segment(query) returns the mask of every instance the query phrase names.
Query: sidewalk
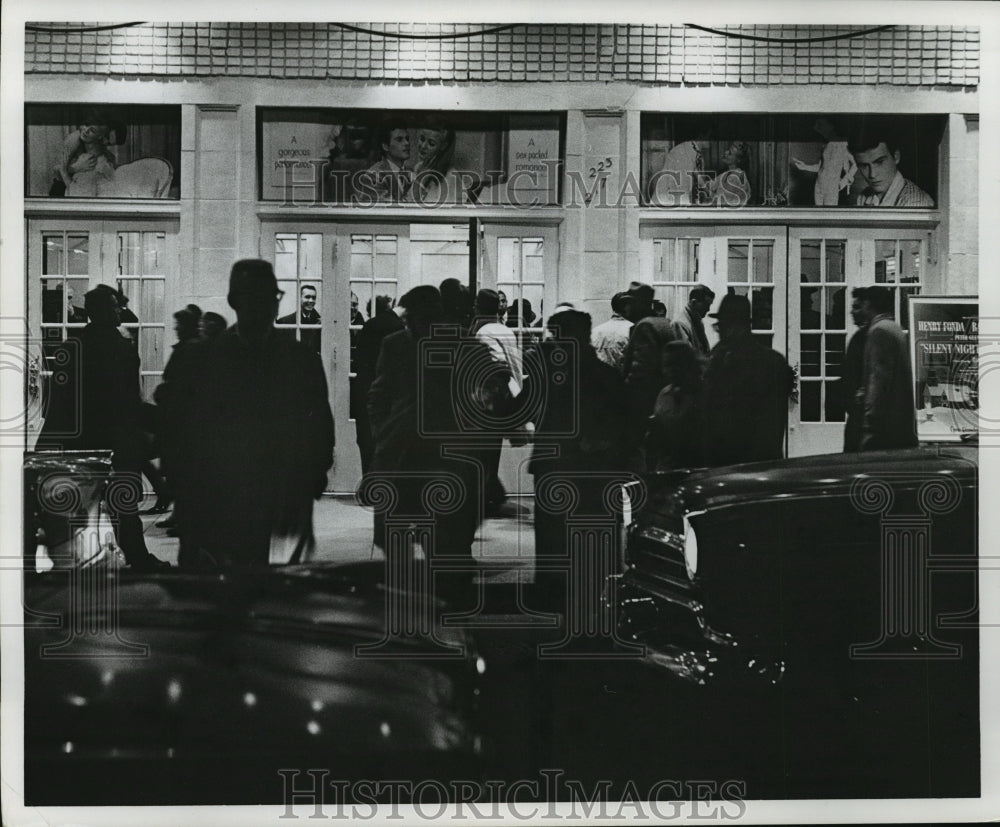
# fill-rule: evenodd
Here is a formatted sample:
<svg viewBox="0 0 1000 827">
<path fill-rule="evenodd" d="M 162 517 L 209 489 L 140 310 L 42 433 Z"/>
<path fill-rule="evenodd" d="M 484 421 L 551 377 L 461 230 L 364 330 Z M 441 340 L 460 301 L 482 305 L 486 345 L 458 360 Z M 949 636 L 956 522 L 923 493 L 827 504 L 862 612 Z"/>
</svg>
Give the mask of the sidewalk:
<svg viewBox="0 0 1000 827">
<path fill-rule="evenodd" d="M 474 558 L 482 562 L 493 562 L 482 577 L 489 583 L 515 582 L 519 572 L 526 572 L 521 576 L 532 577 L 534 556 L 533 497 L 512 497 L 505 506 L 505 516 L 486 520 L 477 533 L 473 551 Z M 323 497 L 314 507 L 314 526 L 317 543 L 312 561 L 353 562 L 383 558 L 382 551 L 372 545 L 372 516 L 369 510 L 356 504 L 353 498 Z M 155 523 L 167 515 L 142 516 L 147 547 L 151 553 L 176 566 L 179 541 L 166 535 L 166 529 L 156 527 Z M 149 508 L 154 500 L 150 496 L 141 508 Z"/>
</svg>

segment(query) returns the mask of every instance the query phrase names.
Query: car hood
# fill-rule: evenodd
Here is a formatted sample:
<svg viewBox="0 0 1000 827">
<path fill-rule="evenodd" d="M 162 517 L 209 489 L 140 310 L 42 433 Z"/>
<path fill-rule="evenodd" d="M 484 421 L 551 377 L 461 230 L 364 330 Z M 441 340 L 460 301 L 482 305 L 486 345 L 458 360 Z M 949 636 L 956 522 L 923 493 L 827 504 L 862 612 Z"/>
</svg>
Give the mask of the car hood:
<svg viewBox="0 0 1000 827">
<path fill-rule="evenodd" d="M 75 756 L 161 755 L 184 760 L 203 759 L 224 746 L 252 754 L 310 748 L 332 755 L 361 755 L 472 750 L 476 734 L 473 718 L 475 686 L 482 663 L 463 630 L 441 625 L 437 603 L 427 624 L 414 624 L 414 633 L 390 637 L 388 606 L 399 606 L 403 592 L 383 584 L 384 564 L 366 564 L 278 567 L 213 574 L 120 574 L 89 571 L 47 575 L 36 580 L 26 593 L 29 625 L 25 633 L 27 726 L 25 742 L 31 755 L 54 755 L 71 748 Z M 414 594 L 410 605 L 418 619 L 425 616 L 426 601 Z M 38 622 L 38 618 L 60 618 L 61 624 Z"/>
<path fill-rule="evenodd" d="M 915 448 L 841 454 L 820 455 L 691 471 L 681 478 L 676 471 L 646 478 L 649 497 L 648 511 L 659 513 L 676 513 L 680 502 L 686 511 L 715 508 L 737 503 L 744 505 L 799 496 L 829 496 L 848 491 L 856 479 L 873 476 L 936 472 L 954 474 L 973 479 L 976 474 L 978 450 L 976 446 L 956 444 L 935 444 Z"/>
</svg>

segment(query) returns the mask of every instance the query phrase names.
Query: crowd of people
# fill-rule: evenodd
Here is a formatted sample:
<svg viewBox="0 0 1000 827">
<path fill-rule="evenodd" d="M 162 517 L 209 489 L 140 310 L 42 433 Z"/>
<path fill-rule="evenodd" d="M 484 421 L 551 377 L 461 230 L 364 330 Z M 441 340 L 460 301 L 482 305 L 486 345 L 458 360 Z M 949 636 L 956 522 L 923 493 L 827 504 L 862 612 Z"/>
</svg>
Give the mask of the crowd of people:
<svg viewBox="0 0 1000 827">
<path fill-rule="evenodd" d="M 483 289 L 474 294 L 455 278 L 439 286 L 419 285 L 398 299 L 376 295 L 374 312 L 357 331 L 352 409 L 364 475 L 358 497 L 375 510 L 374 544 L 387 551 L 411 547 L 414 525 L 424 524 L 424 552 L 448 560 L 451 583 L 463 589 L 471 580 L 472 544 L 480 520 L 498 513 L 507 497 L 498 475 L 502 445 L 533 443 L 528 471 L 535 476 L 536 559 L 566 554 L 567 507 L 553 505 L 553 485 L 574 490 L 573 517 L 608 518 L 607 481 L 648 471 L 734 464 L 781 458 L 790 402 L 797 382 L 785 358 L 754 335 L 750 300 L 732 291 L 718 301 L 708 286 L 696 285 L 674 319 L 654 312 L 654 288 L 638 282 L 611 298 L 611 319 L 593 328 L 590 315 L 565 304 L 556 307 L 541 329 L 532 329 L 526 302 L 509 306 L 498 290 Z M 85 294 L 86 327 L 72 332 L 80 386 L 54 395 L 39 446 L 112 450 L 115 473 L 135 486 L 134 496 L 117 505 L 119 543 L 133 568 L 157 567 L 145 546 L 137 508 L 141 495 L 139 475 L 154 454 L 161 458 L 157 511 L 173 504 L 172 525 L 180 540 L 180 566 L 266 565 L 279 542 L 294 560 L 308 553 L 313 543 L 312 502 L 325 491 L 335 443 L 326 377 L 315 343 L 275 326 L 281 294 L 270 263 L 250 258 L 232 266 L 228 295 L 236 324 L 188 305 L 175 313 L 177 340 L 151 406 L 140 399 L 138 351 L 120 330 L 121 297 L 114 289 L 101 285 Z M 915 445 L 914 409 L 904 331 L 892 320 L 892 293 L 877 286 L 854 290 L 852 315 L 859 328 L 846 351 L 843 380 L 848 405 L 845 451 Z M 711 349 L 704 319 L 711 318 L 719 340 Z M 303 306 L 316 301 L 303 290 Z"/>
</svg>

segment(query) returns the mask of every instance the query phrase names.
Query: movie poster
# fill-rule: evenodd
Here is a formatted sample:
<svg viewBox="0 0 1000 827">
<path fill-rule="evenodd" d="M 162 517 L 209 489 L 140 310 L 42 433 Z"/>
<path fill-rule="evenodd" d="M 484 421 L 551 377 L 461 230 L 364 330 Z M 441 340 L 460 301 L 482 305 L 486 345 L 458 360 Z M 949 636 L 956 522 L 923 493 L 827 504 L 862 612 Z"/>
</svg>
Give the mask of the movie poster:
<svg viewBox="0 0 1000 827">
<path fill-rule="evenodd" d="M 912 370 L 915 385 L 916 419 L 919 439 L 929 441 L 960 440 L 964 435 L 978 435 L 979 401 L 979 363 L 978 352 L 979 318 L 978 299 L 968 297 L 940 297 L 920 296 L 910 298 L 910 337 Z"/>
<path fill-rule="evenodd" d="M 29 104 L 25 108 L 25 197 L 84 198 L 180 199 L 180 106 L 131 105 Z"/>
</svg>

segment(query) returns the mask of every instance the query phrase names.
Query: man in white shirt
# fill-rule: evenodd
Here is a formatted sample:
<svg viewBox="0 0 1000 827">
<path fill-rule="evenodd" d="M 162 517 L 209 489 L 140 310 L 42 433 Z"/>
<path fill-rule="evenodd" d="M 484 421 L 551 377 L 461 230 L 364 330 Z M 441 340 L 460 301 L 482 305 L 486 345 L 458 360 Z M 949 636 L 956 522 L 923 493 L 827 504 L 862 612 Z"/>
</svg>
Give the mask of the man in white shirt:
<svg viewBox="0 0 1000 827">
<path fill-rule="evenodd" d="M 633 323 L 628 317 L 629 313 L 630 295 L 626 292 L 619 292 L 611 299 L 612 318 L 592 329 L 591 342 L 600 360 L 616 369 L 620 374 L 624 374 L 624 359 Z"/>
<path fill-rule="evenodd" d="M 849 148 L 856 161 L 860 172 L 868 182 L 868 188 L 857 197 L 857 206 L 900 207 L 934 208 L 934 200 L 914 183 L 905 178 L 899 170 L 900 152 L 894 140 L 886 133 L 874 130 L 857 135 L 850 143 Z"/>
<path fill-rule="evenodd" d="M 511 373 L 508 383 L 511 398 L 517 397 L 521 391 L 523 381 L 522 370 L 522 354 L 515 332 L 499 320 L 500 302 L 497 291 L 482 288 L 477 294 L 475 301 L 475 315 L 471 332 L 481 342 L 487 345 L 494 361 L 505 364 Z M 508 497 L 498 477 L 499 462 L 502 449 L 502 439 L 497 437 L 495 446 L 491 447 L 486 456 L 487 466 L 483 472 L 486 483 L 486 516 L 496 516 L 500 507 Z"/>
</svg>

